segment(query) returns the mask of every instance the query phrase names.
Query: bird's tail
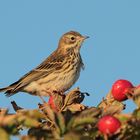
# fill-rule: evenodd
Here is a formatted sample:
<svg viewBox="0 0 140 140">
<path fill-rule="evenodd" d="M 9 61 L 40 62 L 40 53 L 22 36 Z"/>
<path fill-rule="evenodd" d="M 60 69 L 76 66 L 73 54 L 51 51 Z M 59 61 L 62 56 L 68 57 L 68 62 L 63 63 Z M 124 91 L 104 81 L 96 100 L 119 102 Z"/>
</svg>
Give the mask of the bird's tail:
<svg viewBox="0 0 140 140">
<path fill-rule="evenodd" d="M 15 94 L 17 92 L 13 92 L 13 86 L 10 85 L 10 86 L 3 88 L 0 89 L 0 92 L 5 92 L 5 95 L 8 97 Z"/>
<path fill-rule="evenodd" d="M 1 87 L 0 92 L 5 92 L 5 94 L 8 98 L 9 97 L 17 93 L 19 90 L 18 85 L 19 87 L 20 83 L 19 85 L 20 81 L 17 81 L 12 84 L 4 88 L 2 88 Z"/>
<path fill-rule="evenodd" d="M 5 92 L 10 89 L 8 88 L 10 87 L 4 87 L 6 88 L 2 88 L 1 87 L 0 92 Z"/>
</svg>

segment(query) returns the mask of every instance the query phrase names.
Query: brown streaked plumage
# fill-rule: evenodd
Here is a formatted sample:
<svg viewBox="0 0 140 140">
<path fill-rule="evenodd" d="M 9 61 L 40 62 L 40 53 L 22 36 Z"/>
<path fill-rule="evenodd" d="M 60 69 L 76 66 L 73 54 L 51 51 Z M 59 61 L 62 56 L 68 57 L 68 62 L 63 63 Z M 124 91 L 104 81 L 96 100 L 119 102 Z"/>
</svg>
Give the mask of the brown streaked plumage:
<svg viewBox="0 0 140 140">
<path fill-rule="evenodd" d="M 16 82 L 5 88 L 0 89 L 0 92 L 5 92 L 6 96 L 10 96 L 20 91 L 30 93 L 28 94 L 36 95 L 47 96 L 54 91 L 60 92 L 64 92 L 67 90 L 76 82 L 79 77 L 81 68 L 82 68 L 83 64 L 80 54 L 80 49 L 83 42 L 87 37 L 82 36 L 79 32 L 71 31 L 66 33 L 61 37 L 59 41 L 58 48 L 44 61 L 37 67 L 29 72 Z"/>
</svg>

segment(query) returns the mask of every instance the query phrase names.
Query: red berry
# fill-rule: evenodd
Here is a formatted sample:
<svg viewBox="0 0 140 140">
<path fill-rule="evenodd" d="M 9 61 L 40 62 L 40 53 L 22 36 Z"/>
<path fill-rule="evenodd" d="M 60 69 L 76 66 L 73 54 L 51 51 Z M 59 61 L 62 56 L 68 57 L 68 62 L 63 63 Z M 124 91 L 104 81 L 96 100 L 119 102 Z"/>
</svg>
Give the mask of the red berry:
<svg viewBox="0 0 140 140">
<path fill-rule="evenodd" d="M 119 129 L 121 125 L 120 121 L 116 118 L 112 116 L 108 115 L 103 117 L 102 117 L 99 121 L 97 125 L 98 128 L 101 133 L 106 134 L 113 134 Z"/>
<path fill-rule="evenodd" d="M 52 96 L 50 96 L 48 103 L 52 109 L 57 110 L 57 108 L 54 101 L 54 97 Z"/>
<path fill-rule="evenodd" d="M 127 94 L 128 93 L 130 89 L 134 87 L 130 81 L 121 79 L 119 80 L 118 80 L 113 84 L 112 89 L 112 94 L 114 98 L 115 99 L 119 101 L 123 101 L 127 99 L 126 93 Z"/>
</svg>

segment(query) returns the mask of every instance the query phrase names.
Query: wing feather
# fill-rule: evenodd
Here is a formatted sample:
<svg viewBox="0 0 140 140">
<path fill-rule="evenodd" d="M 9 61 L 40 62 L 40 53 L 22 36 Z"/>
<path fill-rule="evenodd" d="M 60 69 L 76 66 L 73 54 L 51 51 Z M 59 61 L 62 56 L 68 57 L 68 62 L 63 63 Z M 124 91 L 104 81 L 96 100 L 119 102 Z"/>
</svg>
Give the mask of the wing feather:
<svg viewBox="0 0 140 140">
<path fill-rule="evenodd" d="M 51 73 L 57 70 L 60 70 L 62 68 L 64 60 L 64 56 L 60 55 L 55 55 L 55 53 L 52 54 L 52 55 L 45 60 L 36 68 L 25 75 L 17 81 L 15 86 L 14 87 L 13 92 L 16 92 L 30 83 L 39 79 L 43 77 L 45 77 Z"/>
</svg>

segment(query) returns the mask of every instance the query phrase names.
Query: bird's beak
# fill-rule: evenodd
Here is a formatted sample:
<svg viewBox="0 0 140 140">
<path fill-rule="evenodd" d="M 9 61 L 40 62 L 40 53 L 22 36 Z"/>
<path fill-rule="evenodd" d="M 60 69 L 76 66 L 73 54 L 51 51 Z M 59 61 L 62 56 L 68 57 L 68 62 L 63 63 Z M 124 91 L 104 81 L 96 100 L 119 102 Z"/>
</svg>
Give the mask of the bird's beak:
<svg viewBox="0 0 140 140">
<path fill-rule="evenodd" d="M 84 40 L 89 38 L 89 36 L 83 36 L 82 38 L 83 42 Z"/>
<path fill-rule="evenodd" d="M 84 36 L 84 39 L 88 39 L 90 37 L 88 36 Z"/>
<path fill-rule="evenodd" d="M 78 40 L 81 42 L 85 42 L 83 41 L 89 38 L 89 36 L 81 36 L 83 37 L 78 37 Z"/>
</svg>

